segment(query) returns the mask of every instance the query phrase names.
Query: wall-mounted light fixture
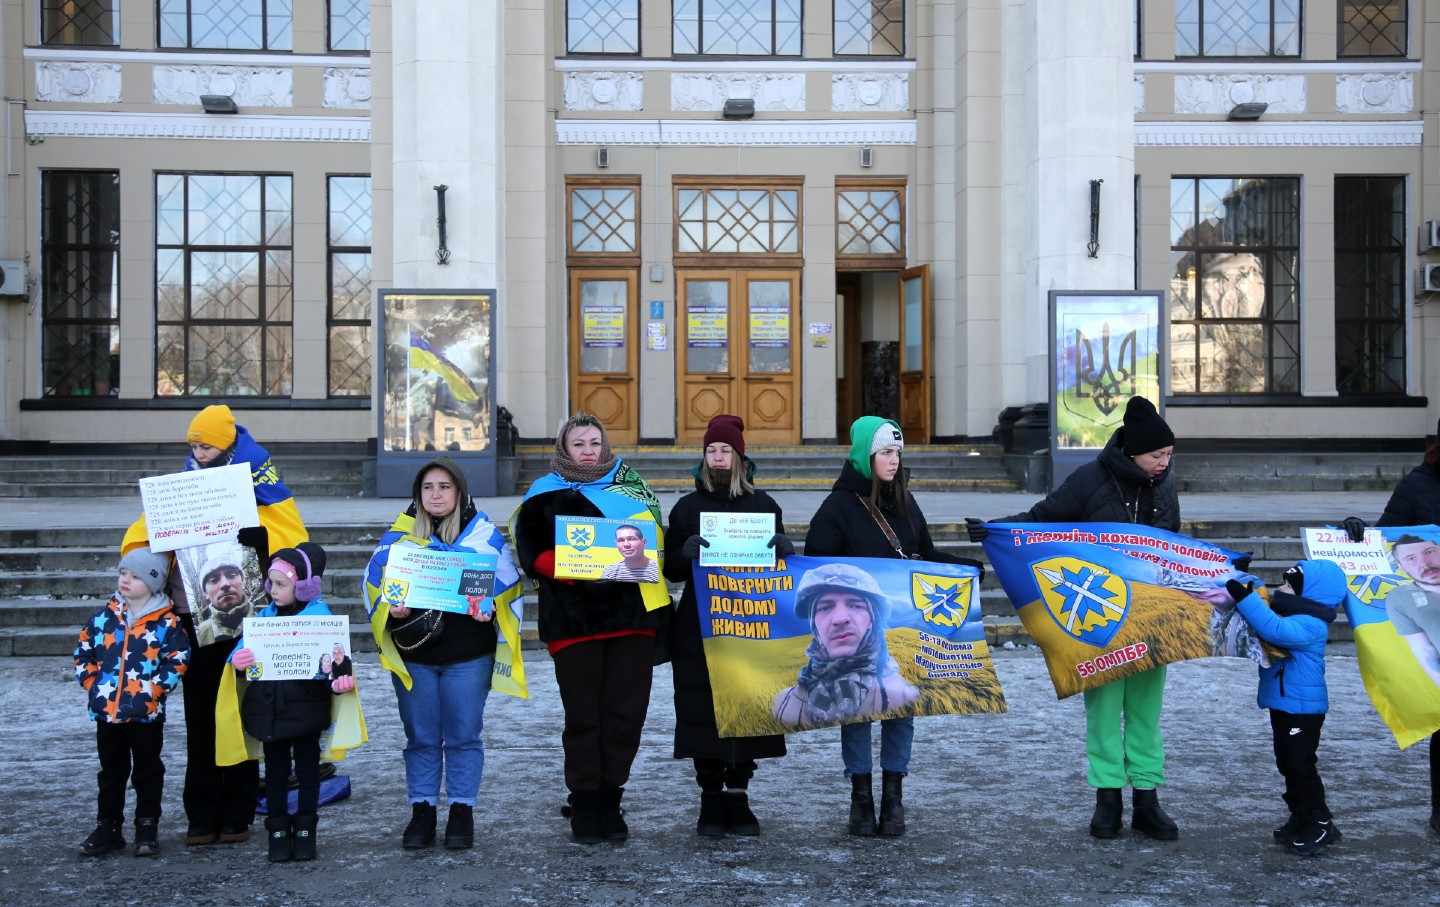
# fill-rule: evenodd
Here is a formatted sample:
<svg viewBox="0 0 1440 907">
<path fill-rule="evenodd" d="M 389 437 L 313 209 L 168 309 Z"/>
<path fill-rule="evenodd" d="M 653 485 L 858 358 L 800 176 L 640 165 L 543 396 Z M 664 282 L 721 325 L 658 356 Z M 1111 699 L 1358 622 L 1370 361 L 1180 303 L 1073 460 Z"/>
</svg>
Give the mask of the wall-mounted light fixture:
<svg viewBox="0 0 1440 907">
<path fill-rule="evenodd" d="M 238 108 L 232 96 L 225 95 L 211 95 L 207 94 L 199 97 L 204 114 L 238 114 Z"/>
<path fill-rule="evenodd" d="M 1262 102 L 1247 102 L 1234 105 L 1227 115 L 1227 119 L 1231 121 L 1239 121 L 1252 122 L 1260 120 L 1268 108 L 1268 103 Z"/>
<path fill-rule="evenodd" d="M 1101 186 L 1104 184 L 1102 179 L 1091 179 L 1090 184 L 1090 237 L 1087 246 L 1088 257 L 1097 259 L 1099 247 L 1100 201 Z"/>
<path fill-rule="evenodd" d="M 442 266 L 447 265 L 451 257 L 451 253 L 447 246 L 445 194 L 449 186 L 443 184 L 433 186 L 437 196 L 437 211 L 438 245 L 436 252 L 436 258 L 437 264 Z"/>
<path fill-rule="evenodd" d="M 735 120 L 752 119 L 755 114 L 755 104 L 753 99 L 747 98 L 726 99 L 723 107 L 722 115 L 725 120 Z"/>
<path fill-rule="evenodd" d="M 872 168 L 874 162 L 873 149 L 867 146 L 860 149 L 860 168 Z"/>
<path fill-rule="evenodd" d="M 597 148 L 596 157 L 596 161 L 595 165 L 597 169 L 608 169 L 610 165 L 610 153 L 607 147 L 603 147 Z"/>
</svg>

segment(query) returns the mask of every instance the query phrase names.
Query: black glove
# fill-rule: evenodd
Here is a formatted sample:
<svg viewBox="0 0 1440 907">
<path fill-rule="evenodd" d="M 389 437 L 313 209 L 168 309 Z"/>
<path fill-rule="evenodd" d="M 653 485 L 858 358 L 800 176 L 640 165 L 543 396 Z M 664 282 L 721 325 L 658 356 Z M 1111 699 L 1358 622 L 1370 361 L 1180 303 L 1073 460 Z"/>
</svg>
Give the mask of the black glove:
<svg viewBox="0 0 1440 907">
<path fill-rule="evenodd" d="M 1351 516 L 1344 519 L 1341 524 L 1348 536 L 1350 541 L 1356 543 L 1360 543 L 1364 541 L 1365 532 L 1367 525 L 1363 519 Z"/>
<path fill-rule="evenodd" d="M 1247 553 L 1236 559 L 1232 562 L 1236 571 L 1247 574 L 1250 570 L 1252 555 Z"/>
<path fill-rule="evenodd" d="M 788 557 L 795 555 L 796 550 L 790 539 L 784 533 L 776 533 L 767 543 L 767 547 L 773 548 L 777 556 L 781 558 Z"/>
<path fill-rule="evenodd" d="M 1250 595 L 1254 592 L 1255 586 L 1254 582 L 1243 584 L 1234 578 L 1226 581 L 1226 589 L 1228 593 L 1232 598 L 1237 603 Z"/>
<path fill-rule="evenodd" d="M 973 518 L 966 518 L 965 520 L 967 533 L 969 541 L 975 543 L 983 542 L 989 535 L 988 527 L 984 521 Z"/>
<path fill-rule="evenodd" d="M 682 544 L 681 553 L 683 557 L 689 560 L 698 560 L 702 547 L 710 547 L 710 543 L 702 537 L 698 535 L 692 535 Z"/>
</svg>

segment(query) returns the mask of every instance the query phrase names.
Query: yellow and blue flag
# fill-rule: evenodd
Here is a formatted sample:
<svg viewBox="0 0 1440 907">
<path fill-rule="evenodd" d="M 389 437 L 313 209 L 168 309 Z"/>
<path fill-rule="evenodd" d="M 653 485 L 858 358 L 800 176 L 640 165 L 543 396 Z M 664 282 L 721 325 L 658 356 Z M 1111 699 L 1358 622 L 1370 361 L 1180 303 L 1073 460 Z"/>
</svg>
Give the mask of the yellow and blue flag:
<svg viewBox="0 0 1440 907">
<path fill-rule="evenodd" d="M 441 378 L 457 401 L 471 404 L 479 399 L 479 395 L 466 374 L 423 338 L 411 332 L 409 339 L 408 362 L 409 367 L 431 373 Z"/>
</svg>

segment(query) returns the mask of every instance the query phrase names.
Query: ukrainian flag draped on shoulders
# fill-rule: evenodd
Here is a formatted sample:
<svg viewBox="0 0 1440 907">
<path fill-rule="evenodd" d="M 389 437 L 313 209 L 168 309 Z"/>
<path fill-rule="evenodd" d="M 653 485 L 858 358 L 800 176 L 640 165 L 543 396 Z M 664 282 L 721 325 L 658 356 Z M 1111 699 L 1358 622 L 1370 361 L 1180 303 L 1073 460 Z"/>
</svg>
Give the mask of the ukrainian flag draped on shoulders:
<svg viewBox="0 0 1440 907">
<path fill-rule="evenodd" d="M 236 426 L 234 443 L 227 456 L 222 455 L 214 465 L 246 464 L 250 470 L 259 517 L 268 534 L 268 550 L 272 552 L 307 541 L 309 537 L 291 492 L 281 479 L 269 453 L 243 426 Z M 135 548 L 148 545 L 148 528 L 143 513 L 126 531 L 121 548 L 122 556 Z M 204 468 L 191 455 L 183 466 L 186 471 Z"/>
<path fill-rule="evenodd" d="M 382 666 L 397 676 L 408 691 L 412 684 L 411 675 L 390 633 L 388 608 L 382 601 L 382 586 L 391 546 L 402 541 L 424 548 L 448 551 L 464 551 L 497 556 L 494 590 L 494 619 L 498 638 L 492 678 L 492 690 L 519 698 L 528 698 L 528 687 L 522 653 L 523 583 L 510 544 L 484 512 L 477 510 L 453 544 L 446 544 L 436 537 L 421 538 L 414 535 L 415 516 L 408 510 L 398 516 L 381 539 L 367 566 L 364 588 L 367 607 Z"/>
<path fill-rule="evenodd" d="M 571 482 L 553 471 L 536 480 L 527 492 L 521 504 L 544 494 L 566 490 L 579 492 L 608 519 L 645 520 L 655 523 L 659 558 L 663 563 L 664 535 L 659 500 L 637 471 L 617 457 L 613 466 L 605 475 L 591 482 Z M 653 611 L 672 603 L 664 577 L 655 582 L 638 584 L 646 610 Z M 512 513 L 511 524 L 513 534 L 516 519 Z"/>
</svg>

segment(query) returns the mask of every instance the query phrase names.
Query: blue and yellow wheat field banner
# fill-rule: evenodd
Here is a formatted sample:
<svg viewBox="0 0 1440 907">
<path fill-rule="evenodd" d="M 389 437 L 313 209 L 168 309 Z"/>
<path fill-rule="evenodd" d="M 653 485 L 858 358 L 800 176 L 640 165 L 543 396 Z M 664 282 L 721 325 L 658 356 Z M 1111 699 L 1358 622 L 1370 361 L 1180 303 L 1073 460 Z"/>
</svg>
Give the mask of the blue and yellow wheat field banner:
<svg viewBox="0 0 1440 907">
<path fill-rule="evenodd" d="M 775 734 L 881 718 L 942 714 L 1001 713 L 1007 707 L 989 655 L 978 603 L 978 572 L 974 567 L 900 559 L 792 557 L 778 559 L 775 568 L 694 567 L 693 580 L 719 735 L 726 738 Z"/>
<path fill-rule="evenodd" d="M 1389 527 L 1380 529 L 1393 573 L 1381 576 L 1350 576 L 1345 612 L 1353 630 L 1361 678 L 1375 708 L 1402 750 L 1440 730 L 1440 525 Z"/>
<path fill-rule="evenodd" d="M 1218 654 L 1217 633 L 1231 601 L 1223 586 L 1227 579 L 1240 576 L 1231 563 L 1242 554 L 1160 529 L 1119 523 L 1023 524 L 991 523 L 983 548 L 1027 632 L 1041 646 L 1059 699 L 1168 663 Z"/>
</svg>

